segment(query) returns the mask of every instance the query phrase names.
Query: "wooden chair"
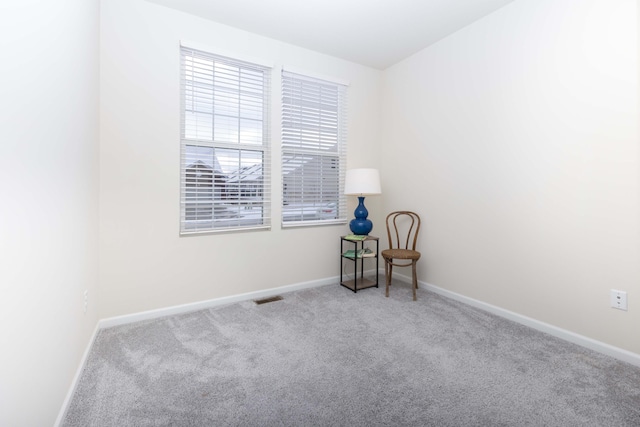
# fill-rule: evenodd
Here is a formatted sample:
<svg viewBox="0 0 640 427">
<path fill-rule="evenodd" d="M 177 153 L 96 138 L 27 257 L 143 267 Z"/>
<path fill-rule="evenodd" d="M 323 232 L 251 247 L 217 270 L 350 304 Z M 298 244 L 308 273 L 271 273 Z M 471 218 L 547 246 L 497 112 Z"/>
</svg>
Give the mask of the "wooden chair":
<svg viewBox="0 0 640 427">
<path fill-rule="evenodd" d="M 416 249 L 417 239 L 421 223 L 419 215 L 413 212 L 407 211 L 396 211 L 389 214 L 386 219 L 386 223 L 389 245 L 389 249 L 383 250 L 381 254 L 385 263 L 386 290 L 385 295 L 389 297 L 389 288 L 391 284 L 392 276 L 393 266 L 405 267 L 412 266 L 412 280 L 413 300 L 417 300 L 416 291 L 418 287 L 416 271 L 416 265 L 421 255 Z"/>
</svg>

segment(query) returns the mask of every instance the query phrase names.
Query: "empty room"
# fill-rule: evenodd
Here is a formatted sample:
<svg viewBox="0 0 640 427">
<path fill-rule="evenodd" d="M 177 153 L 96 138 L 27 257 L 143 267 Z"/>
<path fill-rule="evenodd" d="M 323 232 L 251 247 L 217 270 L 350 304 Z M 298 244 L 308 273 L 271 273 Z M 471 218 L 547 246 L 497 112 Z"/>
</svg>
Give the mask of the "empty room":
<svg viewBox="0 0 640 427">
<path fill-rule="evenodd" d="M 479 425 L 640 426 L 640 6 L 637 0 L 460 0 L 338 1 L 250 0 L 20 0 L 0 5 L 2 57 L 0 91 L 0 215 L 0 344 L 0 426 L 289 425 Z M 392 211 L 417 213 L 415 248 L 395 249 Z M 399 257 L 409 263 L 391 269 Z"/>
</svg>

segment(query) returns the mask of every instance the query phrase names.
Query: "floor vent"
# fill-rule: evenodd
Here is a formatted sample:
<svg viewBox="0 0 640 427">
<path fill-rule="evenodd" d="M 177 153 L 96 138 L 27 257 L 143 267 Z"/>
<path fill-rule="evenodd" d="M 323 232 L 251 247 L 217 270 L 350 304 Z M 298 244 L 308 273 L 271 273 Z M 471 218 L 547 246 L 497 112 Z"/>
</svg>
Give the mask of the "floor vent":
<svg viewBox="0 0 640 427">
<path fill-rule="evenodd" d="M 254 300 L 255 304 L 259 305 L 272 302 L 279 301 L 283 299 L 281 296 L 273 296 L 275 297 L 263 298 L 265 299 Z"/>
</svg>

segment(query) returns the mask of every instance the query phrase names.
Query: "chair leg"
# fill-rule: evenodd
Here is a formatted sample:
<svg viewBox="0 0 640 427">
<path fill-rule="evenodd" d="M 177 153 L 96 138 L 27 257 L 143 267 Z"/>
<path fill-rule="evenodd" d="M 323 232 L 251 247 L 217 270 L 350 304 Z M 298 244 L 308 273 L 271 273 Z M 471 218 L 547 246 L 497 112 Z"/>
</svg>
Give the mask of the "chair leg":
<svg viewBox="0 0 640 427">
<path fill-rule="evenodd" d="M 416 301 L 417 299 L 416 290 L 418 286 L 417 281 L 416 266 L 416 262 L 415 259 L 412 263 L 412 280 L 413 300 Z"/>
<path fill-rule="evenodd" d="M 385 273 L 385 296 L 388 297 L 389 295 L 389 288 L 388 269 L 388 264 L 386 259 L 384 259 Z"/>
<path fill-rule="evenodd" d="M 389 287 L 391 282 L 392 266 L 389 261 L 385 259 L 385 273 L 386 285 L 385 296 L 389 298 Z"/>
</svg>

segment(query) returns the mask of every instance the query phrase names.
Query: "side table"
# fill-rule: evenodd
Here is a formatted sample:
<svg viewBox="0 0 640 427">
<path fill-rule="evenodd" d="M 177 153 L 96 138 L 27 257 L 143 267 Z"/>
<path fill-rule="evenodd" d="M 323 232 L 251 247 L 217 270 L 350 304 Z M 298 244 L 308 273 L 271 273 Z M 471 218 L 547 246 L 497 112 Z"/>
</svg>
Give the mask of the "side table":
<svg viewBox="0 0 640 427">
<path fill-rule="evenodd" d="M 352 240 L 347 236 L 341 236 L 340 259 L 340 284 L 356 293 L 359 290 L 375 286 L 376 288 L 379 286 L 378 275 L 379 238 L 374 236 L 368 236 L 361 240 Z M 344 280 L 344 266 L 343 261 L 353 261 L 354 265 L 354 280 Z M 375 281 L 364 278 L 364 271 L 365 259 L 369 264 L 374 260 Z M 375 242 L 375 253 L 370 246 L 366 243 L 372 243 Z M 367 248 L 372 251 L 369 253 L 363 253 Z"/>
</svg>

